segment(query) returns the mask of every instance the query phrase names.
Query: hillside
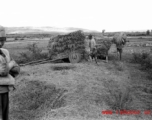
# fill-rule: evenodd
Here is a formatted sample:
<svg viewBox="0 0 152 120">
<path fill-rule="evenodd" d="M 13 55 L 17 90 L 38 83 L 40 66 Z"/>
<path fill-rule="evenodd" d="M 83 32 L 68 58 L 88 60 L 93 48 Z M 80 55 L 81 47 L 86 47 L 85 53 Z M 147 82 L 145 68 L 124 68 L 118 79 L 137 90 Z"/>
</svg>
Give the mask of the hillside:
<svg viewBox="0 0 152 120">
<path fill-rule="evenodd" d="M 102 35 L 101 32 L 96 31 L 92 30 L 90 30 L 79 28 L 64 28 L 48 27 L 7 27 L 5 28 L 6 30 L 7 38 L 15 38 L 13 39 L 18 38 L 49 38 L 53 36 L 67 34 L 71 32 L 78 31 L 78 30 L 82 30 L 86 35 L 91 34 L 95 36 L 100 36 Z"/>
<path fill-rule="evenodd" d="M 63 28 L 49 27 L 6 27 L 6 33 L 9 34 L 20 34 L 35 33 L 67 33 L 79 30 L 81 30 L 85 32 L 99 32 L 97 31 L 90 30 L 79 28 L 71 28 L 73 27 L 69 28 Z"/>
</svg>

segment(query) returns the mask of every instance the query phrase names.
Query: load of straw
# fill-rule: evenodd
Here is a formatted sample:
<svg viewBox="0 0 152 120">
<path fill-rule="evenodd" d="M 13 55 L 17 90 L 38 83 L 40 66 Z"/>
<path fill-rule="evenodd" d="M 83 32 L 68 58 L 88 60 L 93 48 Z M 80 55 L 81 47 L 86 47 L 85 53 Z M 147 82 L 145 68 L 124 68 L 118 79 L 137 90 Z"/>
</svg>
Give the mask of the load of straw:
<svg viewBox="0 0 152 120">
<path fill-rule="evenodd" d="M 75 50 L 83 50 L 84 48 L 84 43 L 85 35 L 81 32 L 83 31 L 75 31 L 77 32 L 73 32 L 65 35 L 59 35 L 53 38 L 49 41 L 48 47 L 49 53 L 49 57 L 55 56 L 61 53 L 69 54 L 70 51 Z"/>
<path fill-rule="evenodd" d="M 115 45 L 116 43 L 116 47 L 119 48 L 124 48 L 122 47 L 126 44 L 127 40 L 126 41 L 127 37 L 126 34 L 122 32 L 121 33 L 115 34 L 112 41 Z"/>
</svg>

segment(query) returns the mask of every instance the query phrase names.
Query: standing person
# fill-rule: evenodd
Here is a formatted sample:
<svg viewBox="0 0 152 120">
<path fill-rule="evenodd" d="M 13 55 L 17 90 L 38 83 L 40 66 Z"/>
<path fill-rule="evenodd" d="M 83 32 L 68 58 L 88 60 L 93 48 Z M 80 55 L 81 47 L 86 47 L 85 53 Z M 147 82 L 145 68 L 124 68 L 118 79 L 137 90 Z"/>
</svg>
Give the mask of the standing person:
<svg viewBox="0 0 152 120">
<path fill-rule="evenodd" d="M 91 52 L 95 47 L 96 49 L 96 42 L 93 36 L 91 35 L 89 35 L 90 42 L 90 46 Z"/>
<path fill-rule="evenodd" d="M 13 73 L 17 73 L 19 74 L 20 69 L 18 65 L 17 67 L 17 63 L 14 62 L 16 61 L 12 60 L 11 60 L 9 52 L 7 49 L 2 48 L 6 40 L 6 36 L 4 27 L 0 26 L 0 55 L 4 56 L 5 59 L 7 63 L 8 71 L 12 71 L 11 75 L 12 74 L 13 76 Z M 10 89 L 9 85 L 0 85 L 0 95 L 1 103 L 0 101 L 1 106 L 2 116 L 2 120 L 9 120 L 9 87 Z M 16 75 L 18 74 L 14 74 L 14 78 Z M 0 78 L 1 80 L 2 78 L 2 77 Z M 15 66 L 16 65 L 16 68 Z"/>
<path fill-rule="evenodd" d="M 91 61 L 91 56 L 90 55 L 91 51 L 90 46 L 90 38 L 89 40 L 88 36 L 86 36 L 85 41 L 85 51 L 87 55 L 87 59 L 88 61 L 88 56 Z"/>
<path fill-rule="evenodd" d="M 120 33 L 115 34 L 114 37 L 112 38 L 112 42 L 116 45 L 116 49 L 117 49 L 117 59 L 119 57 L 120 61 L 122 56 L 123 49 L 126 43 L 126 42 L 130 42 L 127 40 L 127 37 L 125 33 L 122 32 Z M 118 55 L 118 54 L 120 54 Z M 119 55 L 121 55 L 119 56 Z"/>
<path fill-rule="evenodd" d="M 90 45 L 90 53 L 92 53 L 95 48 L 96 50 L 96 42 L 93 36 L 91 34 L 89 35 Z M 92 61 L 92 58 L 91 59 Z"/>
</svg>

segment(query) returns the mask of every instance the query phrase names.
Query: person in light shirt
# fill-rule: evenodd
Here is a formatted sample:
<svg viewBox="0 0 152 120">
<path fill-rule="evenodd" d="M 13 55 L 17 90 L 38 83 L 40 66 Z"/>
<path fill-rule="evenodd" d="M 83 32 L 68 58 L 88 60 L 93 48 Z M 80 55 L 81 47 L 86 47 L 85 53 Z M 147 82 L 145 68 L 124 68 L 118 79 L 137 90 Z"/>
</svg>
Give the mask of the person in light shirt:
<svg viewBox="0 0 152 120">
<path fill-rule="evenodd" d="M 96 42 L 93 36 L 90 34 L 89 37 L 90 43 L 89 47 L 90 45 L 90 55 L 95 48 L 96 50 Z M 91 60 L 92 62 L 92 57 Z"/>
<path fill-rule="evenodd" d="M 96 42 L 93 36 L 91 35 L 89 35 L 90 43 L 90 48 L 91 52 L 95 47 L 96 49 Z"/>
<path fill-rule="evenodd" d="M 87 55 L 87 57 L 90 59 L 87 59 L 88 61 L 91 60 L 91 55 L 90 57 L 91 52 L 90 43 L 91 42 L 89 38 L 87 37 L 89 36 L 86 36 L 85 41 L 85 51 Z"/>
<path fill-rule="evenodd" d="M 20 67 L 19 66 L 16 66 L 15 70 L 13 67 L 15 67 L 15 65 L 17 65 L 17 63 L 12 59 L 11 58 L 8 50 L 1 47 L 5 46 L 4 45 L 6 41 L 6 39 L 5 28 L 1 26 L 0 27 L 0 55 L 3 56 L 3 57 L 0 58 L 0 61 L 2 61 L 1 59 L 4 57 L 5 59 L 7 64 L 8 63 L 6 67 L 7 67 L 8 71 L 14 70 L 12 72 L 12 73 L 15 72 L 19 74 L 20 70 Z M 9 94 L 10 88 L 9 90 L 10 86 L 8 85 L 0 85 L 0 104 L 2 112 L 2 120 L 9 120 Z M 1 74 L 0 79 L 3 79 L 4 76 L 3 77 Z M 15 75 L 11 74 L 14 78 L 17 74 Z M 2 70 L 4 68 L 0 66 Z"/>
</svg>

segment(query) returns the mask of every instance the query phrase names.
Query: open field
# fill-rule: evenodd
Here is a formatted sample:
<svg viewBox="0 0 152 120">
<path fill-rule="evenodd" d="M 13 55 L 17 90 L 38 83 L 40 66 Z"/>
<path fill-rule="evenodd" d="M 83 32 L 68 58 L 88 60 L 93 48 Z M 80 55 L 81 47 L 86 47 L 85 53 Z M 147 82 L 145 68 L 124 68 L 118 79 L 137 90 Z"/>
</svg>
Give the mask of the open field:
<svg viewBox="0 0 152 120">
<path fill-rule="evenodd" d="M 99 60 L 99 65 L 96 65 L 94 61 L 92 62 L 87 62 L 83 60 L 81 63 L 74 64 L 66 63 L 50 63 L 37 65 L 33 66 L 29 66 L 21 67 L 21 72 L 17 79 L 16 86 L 16 90 L 10 93 L 10 119 L 13 120 L 80 120 L 114 120 L 112 119 L 121 120 L 150 120 L 152 115 L 145 115 L 143 111 L 152 109 L 151 99 L 152 89 L 152 83 L 150 75 L 148 72 L 140 70 L 140 65 L 129 62 L 132 57 L 131 51 L 139 52 L 142 50 L 150 51 L 151 46 L 145 46 L 139 47 L 133 44 L 142 44 L 147 42 L 150 43 L 152 42 L 152 38 L 145 38 L 141 39 L 137 38 L 130 38 L 130 41 L 124 49 L 124 51 L 121 62 L 116 59 L 116 49 L 114 45 L 111 48 L 109 52 L 109 63 Z M 29 39 L 24 41 L 7 42 L 4 48 L 7 48 L 10 52 L 12 56 L 16 57 L 19 53 L 27 51 L 26 46 L 34 42 L 38 43 L 39 47 L 46 51 L 46 47 L 49 39 L 41 40 L 38 39 L 34 40 Z M 139 110 L 142 112 L 138 115 L 125 115 L 115 114 L 115 112 L 111 115 L 105 115 L 100 112 L 107 110 L 111 110 L 120 109 L 117 107 L 127 110 Z M 119 101 L 122 105 L 120 106 Z"/>
<path fill-rule="evenodd" d="M 26 46 L 27 47 L 30 44 L 37 43 L 38 45 L 38 47 L 42 48 L 43 51 L 47 51 L 47 46 L 50 39 L 51 38 L 45 38 L 39 39 L 41 38 L 35 38 L 31 39 L 27 38 L 28 39 L 22 40 L 12 41 L 8 39 L 6 44 L 5 44 L 4 48 L 7 48 L 10 52 L 11 55 L 14 56 L 18 55 L 18 53 L 26 52 L 27 50 Z M 148 50 L 151 48 L 152 44 L 152 37 L 147 37 L 143 36 L 145 37 L 130 37 L 127 39 L 131 42 L 127 43 L 127 44 L 125 48 L 124 47 L 124 52 L 130 52 L 132 50 L 137 51 L 145 49 Z M 115 51 L 115 47 L 114 44 L 111 48 L 110 52 L 114 52 Z"/>
</svg>

